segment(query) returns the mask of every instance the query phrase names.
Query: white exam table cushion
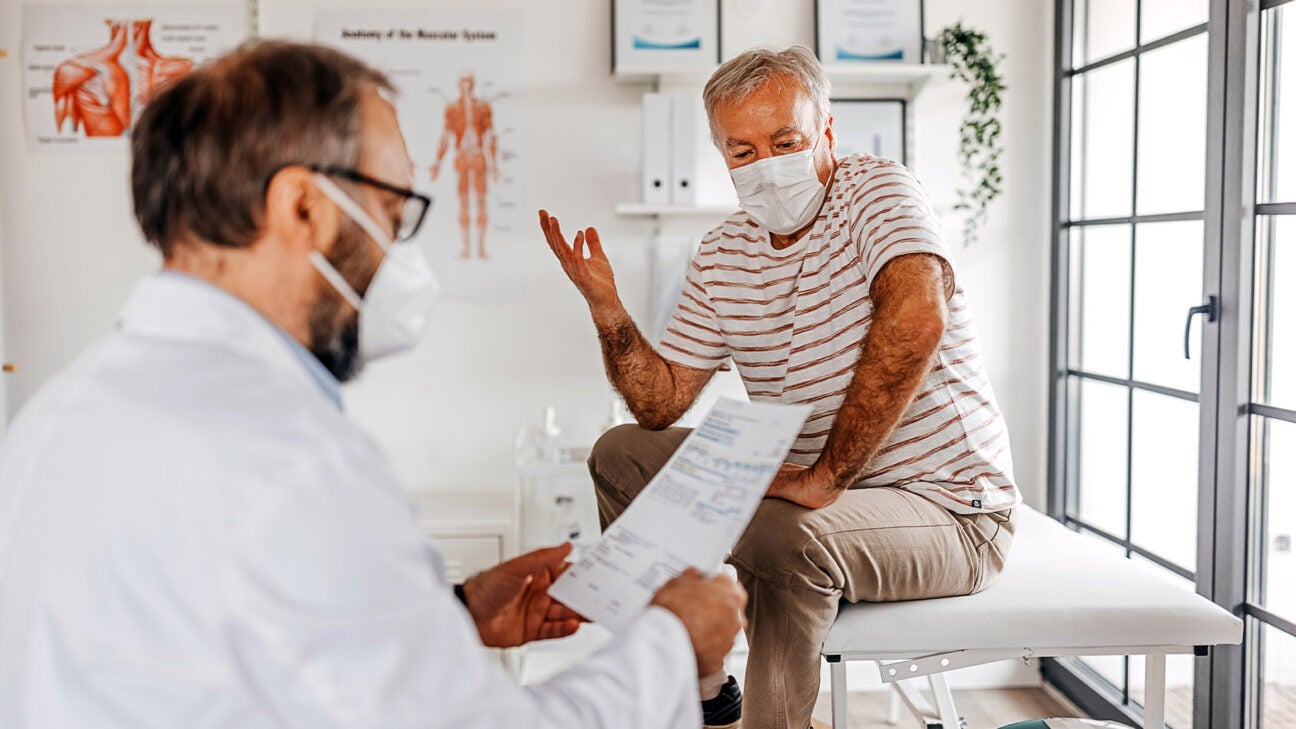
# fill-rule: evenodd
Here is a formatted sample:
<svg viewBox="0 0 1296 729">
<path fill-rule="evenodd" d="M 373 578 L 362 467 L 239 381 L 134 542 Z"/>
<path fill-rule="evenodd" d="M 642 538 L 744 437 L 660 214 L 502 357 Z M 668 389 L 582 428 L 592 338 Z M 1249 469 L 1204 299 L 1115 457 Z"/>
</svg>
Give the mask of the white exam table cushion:
<svg viewBox="0 0 1296 729">
<path fill-rule="evenodd" d="M 891 657 L 912 657 L 958 650 L 1031 649 L 1047 656 L 1047 649 L 1235 644 L 1242 640 L 1243 622 L 1193 591 L 1185 583 L 1153 566 L 1122 558 L 1031 508 L 1019 505 L 1014 512 L 1015 539 L 1003 574 L 985 590 L 974 595 L 902 602 L 842 604 L 841 611 L 824 644 L 822 654 L 900 654 Z"/>
</svg>

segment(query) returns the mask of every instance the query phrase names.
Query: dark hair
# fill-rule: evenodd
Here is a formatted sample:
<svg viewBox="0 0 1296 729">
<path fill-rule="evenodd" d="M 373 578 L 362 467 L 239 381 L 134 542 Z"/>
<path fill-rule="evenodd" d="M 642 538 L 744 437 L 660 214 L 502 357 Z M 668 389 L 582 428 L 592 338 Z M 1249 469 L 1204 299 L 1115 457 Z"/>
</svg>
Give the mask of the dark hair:
<svg viewBox="0 0 1296 729">
<path fill-rule="evenodd" d="M 391 82 L 380 72 L 343 53 L 320 46 L 279 41 L 250 42 L 178 79 L 151 100 L 133 126 L 131 180 L 135 214 L 145 238 L 169 259 L 176 243 L 190 239 L 236 248 L 252 245 L 262 228 L 266 189 L 274 174 L 287 165 L 310 164 L 355 167 L 359 151 L 362 94 L 368 87 L 391 91 Z"/>
</svg>

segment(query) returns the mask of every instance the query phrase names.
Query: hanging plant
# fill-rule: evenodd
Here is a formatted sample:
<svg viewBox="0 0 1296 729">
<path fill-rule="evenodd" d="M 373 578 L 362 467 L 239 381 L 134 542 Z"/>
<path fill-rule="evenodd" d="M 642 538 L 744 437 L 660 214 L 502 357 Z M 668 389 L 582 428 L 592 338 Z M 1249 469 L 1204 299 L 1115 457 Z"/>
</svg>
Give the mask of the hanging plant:
<svg viewBox="0 0 1296 729">
<path fill-rule="evenodd" d="M 944 52 L 945 59 L 952 67 L 951 77 L 968 83 L 967 101 L 968 107 L 960 128 L 959 160 L 966 187 L 960 189 L 956 209 L 969 211 L 963 227 L 965 246 L 975 243 L 986 218 L 988 205 L 1002 193 L 1002 175 L 999 164 L 1003 149 L 1000 139 L 1002 127 L 999 117 L 1005 86 L 998 67 L 1004 56 L 995 54 L 989 46 L 984 33 L 964 26 L 961 21 L 943 29 L 936 38 L 936 46 Z"/>
</svg>

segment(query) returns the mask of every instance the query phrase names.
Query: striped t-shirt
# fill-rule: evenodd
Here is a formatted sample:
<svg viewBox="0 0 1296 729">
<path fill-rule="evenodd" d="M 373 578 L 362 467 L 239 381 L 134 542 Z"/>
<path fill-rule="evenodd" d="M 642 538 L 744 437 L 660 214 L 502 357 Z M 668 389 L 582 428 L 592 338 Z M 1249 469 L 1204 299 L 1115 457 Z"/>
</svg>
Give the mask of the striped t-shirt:
<svg viewBox="0 0 1296 729">
<path fill-rule="evenodd" d="M 952 264 L 942 242 L 938 223 L 923 189 L 907 167 L 866 154 L 840 159 L 827 200 L 810 232 L 786 249 L 774 250 L 766 231 L 744 212 L 735 213 L 705 237 L 687 275 L 679 304 L 661 343 L 661 355 L 676 364 L 710 370 L 732 357 L 751 399 L 813 405 L 813 409 L 787 460 L 812 465 L 822 450 L 854 373 L 871 320 L 870 286 L 884 265 L 901 254 L 930 253 Z M 973 321 L 958 281 L 948 298 L 949 322 L 932 370 L 895 430 L 866 465 L 854 487 L 898 486 L 915 491 L 958 513 L 1001 511 L 1021 500 L 1013 479 L 1008 434 L 987 377 Z"/>
</svg>

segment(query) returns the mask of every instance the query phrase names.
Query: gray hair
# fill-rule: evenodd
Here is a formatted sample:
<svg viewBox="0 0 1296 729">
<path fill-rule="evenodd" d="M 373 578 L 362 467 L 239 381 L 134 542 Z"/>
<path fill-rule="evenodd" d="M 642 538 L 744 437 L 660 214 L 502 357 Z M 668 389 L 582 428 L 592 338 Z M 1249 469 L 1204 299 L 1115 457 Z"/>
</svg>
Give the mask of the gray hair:
<svg viewBox="0 0 1296 729">
<path fill-rule="evenodd" d="M 782 50 L 766 47 L 750 49 L 727 61 L 714 72 L 704 89 L 703 100 L 711 130 L 713 142 L 719 147 L 720 142 L 715 119 L 715 110 L 719 104 L 744 100 L 765 83 L 775 78 L 788 78 L 800 84 L 816 108 L 818 125 L 823 127 L 830 115 L 830 84 L 816 55 L 804 45 L 794 44 Z"/>
</svg>

